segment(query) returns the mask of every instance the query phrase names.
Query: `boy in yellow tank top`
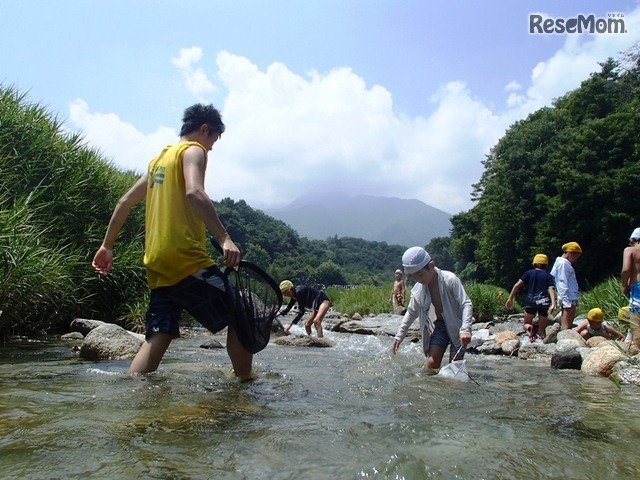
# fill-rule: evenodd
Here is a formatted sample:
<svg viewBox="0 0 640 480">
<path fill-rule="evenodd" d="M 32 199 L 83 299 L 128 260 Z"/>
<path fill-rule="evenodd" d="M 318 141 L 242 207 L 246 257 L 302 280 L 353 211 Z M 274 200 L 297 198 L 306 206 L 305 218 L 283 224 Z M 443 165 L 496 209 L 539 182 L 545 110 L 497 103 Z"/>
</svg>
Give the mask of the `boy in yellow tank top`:
<svg viewBox="0 0 640 480">
<path fill-rule="evenodd" d="M 129 370 L 132 375 L 155 371 L 173 338 L 179 337 L 179 321 L 182 311 L 186 310 L 213 334 L 227 327 L 227 350 L 237 377 L 242 381 L 251 379 L 252 354 L 243 348 L 231 324 L 231 308 L 225 297 L 222 273 L 206 250 L 206 226 L 222 246 L 224 265 L 234 267 L 240 262 L 240 253 L 219 219 L 214 206 L 203 186 L 208 159 L 207 154 L 225 130 L 220 114 L 212 105 L 197 104 L 185 109 L 179 142 L 164 148 L 161 153 L 150 162 L 147 172 L 120 198 L 113 212 L 103 241 L 92 262 L 94 270 L 104 277 L 112 268 L 114 244 L 131 208 L 146 198 L 145 221 L 145 244 L 144 263 L 151 292 L 146 322 L 146 339 L 133 360 Z"/>
</svg>

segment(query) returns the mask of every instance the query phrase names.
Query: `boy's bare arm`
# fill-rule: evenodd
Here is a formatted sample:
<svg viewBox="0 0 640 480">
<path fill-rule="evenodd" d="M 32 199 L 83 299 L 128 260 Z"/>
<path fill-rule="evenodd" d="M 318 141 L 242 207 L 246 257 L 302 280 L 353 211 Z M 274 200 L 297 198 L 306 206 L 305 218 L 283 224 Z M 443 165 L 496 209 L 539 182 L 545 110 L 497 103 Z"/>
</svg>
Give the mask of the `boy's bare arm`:
<svg viewBox="0 0 640 480">
<path fill-rule="evenodd" d="M 635 267 L 635 262 L 634 247 L 626 247 L 623 252 L 621 276 L 622 291 L 625 296 L 628 296 L 628 291 L 634 277 L 638 276 L 637 275 Z"/>
</svg>

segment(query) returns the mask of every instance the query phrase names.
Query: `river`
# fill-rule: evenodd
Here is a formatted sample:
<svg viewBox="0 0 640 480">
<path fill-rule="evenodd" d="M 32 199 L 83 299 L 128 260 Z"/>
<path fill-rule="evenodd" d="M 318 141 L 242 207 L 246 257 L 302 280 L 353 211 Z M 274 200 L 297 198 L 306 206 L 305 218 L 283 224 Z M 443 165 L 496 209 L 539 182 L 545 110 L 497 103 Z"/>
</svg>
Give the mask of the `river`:
<svg viewBox="0 0 640 480">
<path fill-rule="evenodd" d="M 547 363 L 494 356 L 468 355 L 467 370 L 477 384 L 428 376 L 420 370 L 424 359 L 417 344 L 403 343 L 397 356 L 390 355 L 391 338 L 328 332 L 325 336 L 336 344 L 329 349 L 270 345 L 254 358 L 258 380 L 240 385 L 232 378 L 226 350 L 199 349 L 203 335 L 174 340 L 158 372 L 134 381 L 125 374 L 129 361 L 87 362 L 79 359 L 69 343 L 52 337 L 0 346 L 0 474 L 3 479 L 332 479 L 609 479 L 640 478 L 640 388 L 629 386 L 618 388 L 606 378 L 590 377 L 576 371 L 552 370 Z"/>
</svg>

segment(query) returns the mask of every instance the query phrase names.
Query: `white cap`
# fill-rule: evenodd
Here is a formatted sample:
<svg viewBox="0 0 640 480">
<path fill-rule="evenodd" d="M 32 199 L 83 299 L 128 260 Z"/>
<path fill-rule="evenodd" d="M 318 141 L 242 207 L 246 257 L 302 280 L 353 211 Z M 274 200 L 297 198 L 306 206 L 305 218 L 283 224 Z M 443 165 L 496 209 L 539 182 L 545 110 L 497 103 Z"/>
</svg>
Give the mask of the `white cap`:
<svg viewBox="0 0 640 480">
<path fill-rule="evenodd" d="M 640 227 L 634 229 L 630 236 L 630 239 L 640 239 Z"/>
<path fill-rule="evenodd" d="M 405 274 L 413 274 L 425 267 L 431 260 L 429 253 L 424 248 L 416 246 L 417 247 L 412 247 L 406 250 L 402 257 L 402 262 Z"/>
</svg>

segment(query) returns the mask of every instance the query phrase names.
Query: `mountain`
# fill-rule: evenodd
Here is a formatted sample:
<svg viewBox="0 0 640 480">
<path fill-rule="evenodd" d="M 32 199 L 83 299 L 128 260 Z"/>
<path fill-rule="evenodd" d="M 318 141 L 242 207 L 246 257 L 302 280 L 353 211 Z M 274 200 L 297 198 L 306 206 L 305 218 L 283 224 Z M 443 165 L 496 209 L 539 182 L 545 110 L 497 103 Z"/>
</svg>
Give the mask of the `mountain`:
<svg viewBox="0 0 640 480">
<path fill-rule="evenodd" d="M 325 240 L 330 237 L 353 237 L 371 241 L 383 241 L 391 245 L 395 244 L 408 247 L 416 245 L 424 246 L 434 237 L 449 237 L 451 227 L 450 214 L 430 206 L 418 200 L 362 195 L 351 197 L 344 195 L 330 195 L 322 198 L 312 196 L 300 197 L 287 206 L 275 209 L 264 209 L 264 213 L 284 222 L 293 228 L 301 236 L 314 240 Z"/>
</svg>

